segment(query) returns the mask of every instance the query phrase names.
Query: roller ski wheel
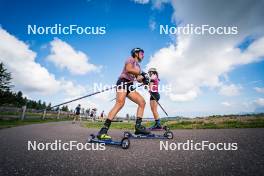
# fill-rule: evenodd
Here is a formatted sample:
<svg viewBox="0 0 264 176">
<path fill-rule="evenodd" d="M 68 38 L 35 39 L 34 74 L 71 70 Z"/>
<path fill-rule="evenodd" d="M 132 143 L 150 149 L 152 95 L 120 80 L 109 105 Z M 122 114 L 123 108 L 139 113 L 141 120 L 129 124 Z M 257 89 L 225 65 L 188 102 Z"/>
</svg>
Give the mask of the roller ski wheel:
<svg viewBox="0 0 264 176">
<path fill-rule="evenodd" d="M 164 135 L 152 134 L 152 133 L 147 135 L 141 134 L 134 134 L 129 132 L 125 132 L 124 135 L 124 137 L 131 139 L 172 139 L 173 137 L 173 136 L 172 132 L 165 132 L 165 134 Z"/>
<path fill-rule="evenodd" d="M 147 128 L 151 131 L 170 131 L 169 127 L 167 126 L 163 126 L 160 128 L 151 128 L 153 127 Z"/>
<path fill-rule="evenodd" d="M 97 137 L 93 134 L 90 135 L 92 139 L 95 139 Z"/>
<path fill-rule="evenodd" d="M 132 134 L 129 132 L 124 132 L 124 138 L 130 138 Z"/>
<path fill-rule="evenodd" d="M 163 126 L 163 129 L 166 131 L 170 131 L 169 127 L 167 126 Z"/>
<path fill-rule="evenodd" d="M 130 141 L 129 138 L 125 137 L 121 140 L 121 147 L 124 149 L 128 149 L 130 145 Z"/>
<path fill-rule="evenodd" d="M 123 150 L 124 149 L 128 149 L 130 145 L 130 141 L 128 137 L 124 137 L 121 141 L 117 141 L 110 139 L 104 139 L 104 140 L 96 138 L 97 137 L 93 134 L 89 135 L 92 137 L 89 139 L 88 140 L 89 143 L 102 143 L 106 145 L 108 145 L 121 146 Z"/>
<path fill-rule="evenodd" d="M 167 131 L 164 133 L 164 137 L 166 137 L 168 139 L 173 139 L 173 133 L 171 131 Z"/>
</svg>

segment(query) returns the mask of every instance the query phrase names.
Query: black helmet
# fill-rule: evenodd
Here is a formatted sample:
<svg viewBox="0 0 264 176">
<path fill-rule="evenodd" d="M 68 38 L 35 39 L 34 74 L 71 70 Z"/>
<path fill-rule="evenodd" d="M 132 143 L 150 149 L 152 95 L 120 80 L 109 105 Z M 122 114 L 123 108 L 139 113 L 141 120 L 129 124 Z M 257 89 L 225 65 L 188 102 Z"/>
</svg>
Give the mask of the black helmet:
<svg viewBox="0 0 264 176">
<path fill-rule="evenodd" d="M 134 57 L 135 55 L 135 53 L 142 52 L 144 53 L 144 50 L 140 48 L 135 48 L 131 50 L 131 56 Z"/>
</svg>

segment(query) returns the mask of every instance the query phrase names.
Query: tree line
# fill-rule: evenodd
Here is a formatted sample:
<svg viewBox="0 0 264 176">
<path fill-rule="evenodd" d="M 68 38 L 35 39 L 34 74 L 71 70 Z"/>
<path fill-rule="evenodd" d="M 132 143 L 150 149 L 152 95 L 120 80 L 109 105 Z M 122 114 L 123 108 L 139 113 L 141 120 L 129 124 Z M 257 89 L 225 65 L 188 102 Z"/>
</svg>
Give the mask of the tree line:
<svg viewBox="0 0 264 176">
<path fill-rule="evenodd" d="M 51 103 L 48 103 L 48 104 L 44 101 L 38 100 L 38 101 L 27 99 L 27 97 L 23 97 L 23 95 L 22 91 L 14 92 L 13 93 L 12 88 L 15 86 L 11 84 L 12 77 L 10 71 L 9 73 L 2 62 L 0 64 L 0 106 L 10 106 L 17 107 L 28 106 L 26 107 L 30 109 L 34 109 L 38 110 L 45 109 L 49 111 L 52 110 L 57 110 L 60 108 L 58 107 L 54 109 L 50 108 L 52 107 Z M 67 105 L 63 106 L 61 108 L 62 111 L 69 111 L 69 109 Z"/>
</svg>

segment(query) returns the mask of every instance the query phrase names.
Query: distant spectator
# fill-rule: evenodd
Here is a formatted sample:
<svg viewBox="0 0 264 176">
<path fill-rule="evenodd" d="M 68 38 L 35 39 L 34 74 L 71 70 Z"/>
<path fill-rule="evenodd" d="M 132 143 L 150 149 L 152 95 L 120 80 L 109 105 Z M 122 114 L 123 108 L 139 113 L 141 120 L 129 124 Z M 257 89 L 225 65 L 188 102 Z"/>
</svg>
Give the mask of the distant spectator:
<svg viewBox="0 0 264 176">
<path fill-rule="evenodd" d="M 96 114 L 97 109 L 95 108 L 94 107 L 91 111 L 91 114 L 90 115 L 91 117 L 95 122 Z"/>
<path fill-rule="evenodd" d="M 100 115 L 100 118 L 103 119 L 104 117 L 104 110 L 103 110 Z"/>
<path fill-rule="evenodd" d="M 73 122 L 71 123 L 75 123 L 76 120 L 81 120 L 80 117 L 81 106 L 79 103 L 78 105 L 75 109 L 75 113 Z"/>
</svg>

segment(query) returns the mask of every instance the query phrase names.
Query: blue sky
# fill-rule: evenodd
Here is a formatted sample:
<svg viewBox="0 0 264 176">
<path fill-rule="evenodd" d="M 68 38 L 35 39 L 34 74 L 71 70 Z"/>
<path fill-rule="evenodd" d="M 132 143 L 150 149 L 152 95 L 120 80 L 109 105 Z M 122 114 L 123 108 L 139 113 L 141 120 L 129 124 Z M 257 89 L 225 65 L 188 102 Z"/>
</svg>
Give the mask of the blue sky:
<svg viewBox="0 0 264 176">
<path fill-rule="evenodd" d="M 161 84 L 172 84 L 173 90 L 169 94 L 163 93 L 161 102 L 167 110 L 170 116 L 180 115 L 185 116 L 201 116 L 213 114 L 221 114 L 247 112 L 254 112 L 255 109 L 264 107 L 264 83 L 263 77 L 264 73 L 263 48 L 259 47 L 263 36 L 263 22 L 258 23 L 257 19 L 261 19 L 260 5 L 252 4 L 253 13 L 246 12 L 242 14 L 239 9 L 244 7 L 246 3 L 237 1 L 230 5 L 228 1 L 217 8 L 208 1 L 195 7 L 195 1 L 186 3 L 165 1 L 133 1 L 93 0 L 63 1 L 59 0 L 55 1 L 9 1 L 1 0 L 0 5 L 0 23 L 3 37 L 9 36 L 0 45 L 0 52 L 1 60 L 13 74 L 15 85 L 15 90 L 22 90 L 26 96 L 36 100 L 40 99 L 55 104 L 90 93 L 90 87 L 95 83 L 114 84 L 122 69 L 125 59 L 129 57 L 130 50 L 135 47 L 142 47 L 145 51 L 145 57 L 141 65 L 145 69 L 153 65 L 160 70 Z M 163 35 L 159 33 L 159 25 L 179 26 L 190 23 L 200 26 L 201 22 L 215 26 L 221 25 L 226 26 L 233 24 L 238 26 L 240 33 L 234 36 L 203 36 Z M 106 26 L 106 35 L 80 35 L 76 34 L 68 35 L 61 35 L 27 35 L 27 25 L 52 26 L 58 24 L 65 26 L 75 24 L 82 26 Z M 108 101 L 115 96 L 113 91 L 100 96 L 72 103 L 69 107 L 74 107 L 79 102 L 85 107 L 96 107 L 100 110 L 109 111 L 114 103 Z M 127 113 L 134 114 L 136 106 L 129 102 L 119 115 Z M 230 10 L 229 16 L 209 14 L 222 9 Z M 69 49 L 72 57 L 60 57 L 64 47 Z M 20 47 L 24 57 L 19 58 L 20 54 L 15 53 L 16 48 L 20 48 L 19 41 L 29 48 Z M 151 117 L 150 107 L 146 106 L 145 117 Z M 91 69 L 85 70 L 83 64 L 92 64 Z M 80 66 L 81 74 L 72 72 Z M 148 101 L 148 95 L 143 91 L 144 96 Z M 10 48 L 6 47 L 5 43 L 10 43 Z M 39 75 L 38 68 L 44 72 Z M 204 10 L 207 6 L 212 10 Z M 247 21 L 252 20 L 249 27 Z M 37 78 L 29 78 L 30 74 Z M 28 61 L 28 56 L 34 58 Z M 227 57 L 221 61 L 222 56 Z M 21 65 L 23 59 L 27 60 Z M 247 18 L 242 16 L 249 14 Z M 87 59 L 81 62 L 83 57 Z M 226 48 L 231 49 L 225 52 Z M 25 71 L 20 67 L 25 67 Z M 62 64 L 64 68 L 58 65 Z"/>
<path fill-rule="evenodd" d="M 166 24 L 170 23 L 170 17 L 172 10 L 170 6 L 166 6 L 164 10 L 157 12 L 152 11 L 150 5 L 142 5 L 134 3 L 131 1 L 100 1 L 100 3 L 96 1 L 84 1 L 80 0 L 75 2 L 65 1 L 26 1 L 26 3 L 21 1 L 3 1 L 1 8 L 1 24 L 3 28 L 21 40 L 30 43 L 30 48 L 35 51 L 39 51 L 36 60 L 42 64 L 46 64 L 43 58 L 48 52 L 41 50 L 41 46 L 48 44 L 55 36 L 66 42 L 70 43 L 73 47 L 86 53 L 91 57 L 93 63 L 106 66 L 110 69 L 111 65 L 118 65 L 120 69 L 111 69 L 106 75 L 112 75 L 109 80 L 114 81 L 119 73 L 123 65 L 121 64 L 128 55 L 131 49 L 136 46 L 140 46 L 146 50 L 146 59 L 150 56 L 151 52 L 161 48 L 166 42 L 170 42 L 170 37 L 157 35 L 158 31 L 151 32 L 148 24 L 151 17 L 158 13 L 158 18 Z M 57 23 L 64 25 L 77 24 L 81 26 L 107 26 L 107 34 L 102 36 L 86 35 L 88 36 L 74 34 L 69 36 L 65 35 L 36 35 L 27 35 L 27 24 L 34 24 L 44 26 L 50 26 Z M 67 72 L 60 72 L 55 74 L 67 74 Z M 54 72 L 56 71 L 53 67 L 50 71 Z"/>
</svg>

